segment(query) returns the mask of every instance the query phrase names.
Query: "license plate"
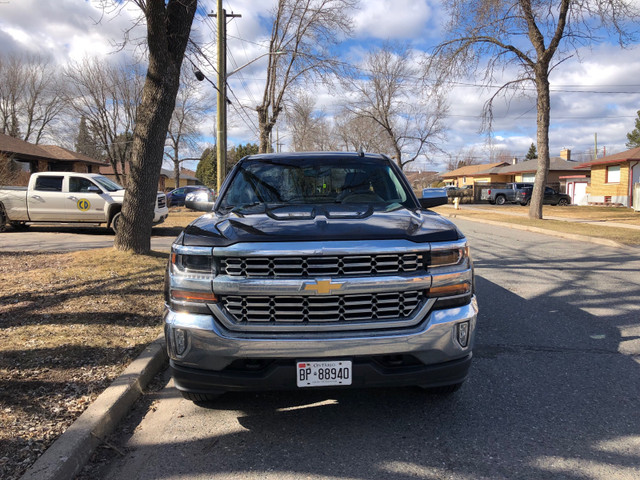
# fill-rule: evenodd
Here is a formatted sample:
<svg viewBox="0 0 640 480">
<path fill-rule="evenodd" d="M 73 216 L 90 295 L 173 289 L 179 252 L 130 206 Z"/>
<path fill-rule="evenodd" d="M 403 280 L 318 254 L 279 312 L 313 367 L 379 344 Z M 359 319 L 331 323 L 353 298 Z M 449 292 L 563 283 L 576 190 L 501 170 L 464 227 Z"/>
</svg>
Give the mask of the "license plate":
<svg viewBox="0 0 640 480">
<path fill-rule="evenodd" d="M 297 387 L 330 386 L 351 385 L 352 381 L 352 361 L 297 361 Z"/>
</svg>

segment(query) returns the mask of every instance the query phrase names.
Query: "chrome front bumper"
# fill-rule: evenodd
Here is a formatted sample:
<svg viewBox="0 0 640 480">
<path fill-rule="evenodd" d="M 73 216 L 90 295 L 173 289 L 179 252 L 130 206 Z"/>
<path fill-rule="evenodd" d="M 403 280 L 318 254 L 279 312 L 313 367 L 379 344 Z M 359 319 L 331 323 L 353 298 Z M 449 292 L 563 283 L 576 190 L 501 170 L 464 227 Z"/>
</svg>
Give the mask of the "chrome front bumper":
<svg viewBox="0 0 640 480">
<path fill-rule="evenodd" d="M 164 316 L 165 330 L 168 352 L 173 364 L 189 368 L 213 371 L 221 371 L 237 359 L 285 359 L 350 357 L 384 355 L 412 355 L 426 365 L 445 363 L 469 356 L 473 347 L 478 307 L 474 296 L 470 304 L 460 307 L 425 312 L 423 320 L 413 327 L 374 331 L 316 332 L 277 332 L 272 334 L 232 331 L 226 328 L 212 315 L 175 312 L 167 307 Z M 186 332 L 186 349 L 182 355 L 176 354 L 175 334 L 176 328 Z M 457 339 L 458 324 L 469 323 L 469 340 L 465 347 L 461 346 Z"/>
</svg>

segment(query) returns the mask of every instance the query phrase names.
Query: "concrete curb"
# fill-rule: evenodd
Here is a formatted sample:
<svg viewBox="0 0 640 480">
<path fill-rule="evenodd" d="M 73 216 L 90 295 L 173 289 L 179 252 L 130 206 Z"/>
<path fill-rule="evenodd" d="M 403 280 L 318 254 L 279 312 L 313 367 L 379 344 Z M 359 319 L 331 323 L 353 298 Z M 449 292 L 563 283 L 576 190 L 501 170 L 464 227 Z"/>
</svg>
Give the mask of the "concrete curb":
<svg viewBox="0 0 640 480">
<path fill-rule="evenodd" d="M 600 238 L 562 232 L 536 227 L 529 226 L 476 218 L 463 215 L 458 216 L 454 213 L 446 213 L 445 215 L 451 218 L 459 218 L 463 220 L 467 220 L 473 222 L 488 224 L 538 233 L 561 238 L 592 243 L 600 245 L 618 248 L 633 249 L 633 246 L 624 244 L 611 240 Z"/>
<path fill-rule="evenodd" d="M 145 387 L 167 362 L 167 357 L 162 334 L 144 350 L 129 366 L 45 452 L 22 476 L 20 480 L 68 480 L 74 478 L 81 470 L 89 459 L 94 449 L 101 443 L 105 436 L 111 433 L 122 418 L 126 415 Z"/>
</svg>

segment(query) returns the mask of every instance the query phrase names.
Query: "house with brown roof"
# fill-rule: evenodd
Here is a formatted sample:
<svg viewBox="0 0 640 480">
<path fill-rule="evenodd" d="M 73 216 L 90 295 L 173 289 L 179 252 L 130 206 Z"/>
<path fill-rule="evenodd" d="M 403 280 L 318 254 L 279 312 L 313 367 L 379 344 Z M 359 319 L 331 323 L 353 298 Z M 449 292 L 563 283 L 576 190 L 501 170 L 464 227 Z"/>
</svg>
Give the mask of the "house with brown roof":
<svg viewBox="0 0 640 480">
<path fill-rule="evenodd" d="M 192 185 L 200 185 L 203 183 L 195 176 L 195 172 L 191 170 L 184 168 L 180 168 L 179 186 Z M 175 178 L 175 171 L 167 169 L 161 169 L 161 176 L 164 176 L 165 178 L 164 182 L 165 190 L 172 190 L 177 188 Z"/>
<path fill-rule="evenodd" d="M 560 157 L 551 157 L 549 169 L 547 177 L 547 185 L 571 195 L 573 204 L 582 204 L 586 205 L 586 189 L 589 182 L 590 171 L 588 167 L 581 168 L 578 162 L 571 161 L 571 151 L 567 149 L 562 149 Z M 533 159 L 506 166 L 500 169 L 500 173 L 507 175 L 510 179 L 509 182 L 515 182 L 534 183 L 538 165 L 538 159 Z"/>
<path fill-rule="evenodd" d="M 619 205 L 631 207 L 634 201 L 634 184 L 640 183 L 640 146 L 632 149 L 580 164 L 576 168 L 591 168 L 591 183 L 587 190 L 589 204 Z"/>
<path fill-rule="evenodd" d="M 130 173 L 130 164 L 125 164 L 125 171 L 123 175 L 122 167 L 118 166 L 118 176 L 115 175 L 114 168 L 110 165 L 106 165 L 100 168 L 100 173 L 114 181 L 119 181 L 126 185 L 127 178 Z M 176 186 L 174 171 L 172 170 L 162 168 L 158 182 L 158 191 L 168 191 L 173 190 Z M 180 186 L 191 185 L 201 185 L 200 180 L 195 177 L 195 172 L 182 168 L 180 176 Z"/>
<path fill-rule="evenodd" d="M 65 148 L 53 145 L 37 145 L 0 133 L 0 155 L 12 160 L 21 172 L 17 183 L 27 185 L 30 173 L 53 171 L 71 171 L 81 173 L 97 173 L 103 162 Z"/>
<path fill-rule="evenodd" d="M 551 157 L 547 179 L 547 183 L 552 184 L 562 184 L 561 177 L 568 175 L 576 175 L 582 172 L 589 173 L 589 168 L 580 168 L 578 162 L 574 162 L 570 160 L 570 150 L 561 150 L 561 157 Z M 500 173 L 510 176 L 510 182 L 519 182 L 534 183 L 538 165 L 538 159 L 533 159 L 506 166 L 500 169 Z"/>
<path fill-rule="evenodd" d="M 499 162 L 491 164 L 484 164 L 464 166 L 449 172 L 446 172 L 440 175 L 444 182 L 448 186 L 453 186 L 459 188 L 463 188 L 477 184 L 496 183 L 500 183 L 509 181 L 508 177 L 499 173 L 499 169 L 509 164 L 506 162 Z"/>
</svg>

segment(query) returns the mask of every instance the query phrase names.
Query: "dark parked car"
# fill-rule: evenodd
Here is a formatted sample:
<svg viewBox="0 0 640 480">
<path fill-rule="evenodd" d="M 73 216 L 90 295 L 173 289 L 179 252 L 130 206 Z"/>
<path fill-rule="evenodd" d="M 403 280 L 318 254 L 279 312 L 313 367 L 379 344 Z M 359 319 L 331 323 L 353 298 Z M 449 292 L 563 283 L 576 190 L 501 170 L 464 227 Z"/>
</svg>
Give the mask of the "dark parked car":
<svg viewBox="0 0 640 480">
<path fill-rule="evenodd" d="M 208 187 L 200 185 L 201 186 L 195 185 L 191 186 L 186 186 L 175 189 L 166 194 L 168 205 L 171 206 L 184 206 L 185 202 L 185 198 L 187 194 L 192 192 L 199 191 L 207 191 L 211 190 Z"/>
<path fill-rule="evenodd" d="M 545 187 L 543 200 L 543 204 L 563 206 L 571 204 L 571 199 L 569 195 L 560 193 L 549 187 Z M 516 195 L 516 202 L 524 206 L 530 203 L 533 187 L 524 187 L 519 190 Z"/>
</svg>

